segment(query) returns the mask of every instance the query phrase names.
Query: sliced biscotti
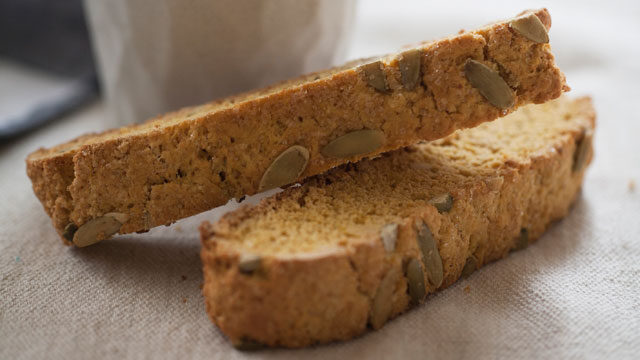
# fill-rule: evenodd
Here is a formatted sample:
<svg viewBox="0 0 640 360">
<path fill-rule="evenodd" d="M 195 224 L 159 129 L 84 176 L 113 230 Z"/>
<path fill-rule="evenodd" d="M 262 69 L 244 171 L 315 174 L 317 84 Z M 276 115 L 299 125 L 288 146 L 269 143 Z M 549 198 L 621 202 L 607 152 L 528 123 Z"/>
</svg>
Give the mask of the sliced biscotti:
<svg viewBox="0 0 640 360">
<path fill-rule="evenodd" d="M 255 207 L 245 207 L 226 215 L 216 224 L 203 223 L 201 228 L 205 302 L 210 317 L 232 341 L 240 346 L 257 343 L 272 346 L 300 347 L 314 343 L 347 339 L 362 333 L 370 326 L 375 329 L 414 304 L 421 303 L 429 293 L 446 287 L 491 261 L 504 257 L 511 251 L 523 248 L 539 237 L 551 222 L 566 215 L 581 186 L 585 169 L 592 158 L 592 136 L 595 124 L 593 108 L 588 98 L 574 100 L 563 98 L 541 105 L 529 105 L 502 119 L 453 134 L 446 138 L 385 154 L 378 158 L 340 167 L 265 200 Z"/>
<path fill-rule="evenodd" d="M 126 233 L 140 231 L 171 222 L 226 203 L 229 199 L 292 183 L 340 165 L 425 140 L 442 138 L 457 129 L 471 127 L 507 114 L 523 104 L 539 103 L 556 98 L 566 89 L 564 76 L 556 66 L 547 41 L 531 34 L 546 34 L 551 22 L 545 9 L 526 13 L 514 20 L 500 22 L 365 63 L 357 63 L 296 79 L 265 89 L 172 113 L 143 124 L 86 136 L 52 148 L 39 150 L 27 157 L 27 171 L 37 195 L 60 235 L 80 247 L 105 238 L 115 232 Z M 530 23 L 527 29 L 517 24 Z"/>
</svg>

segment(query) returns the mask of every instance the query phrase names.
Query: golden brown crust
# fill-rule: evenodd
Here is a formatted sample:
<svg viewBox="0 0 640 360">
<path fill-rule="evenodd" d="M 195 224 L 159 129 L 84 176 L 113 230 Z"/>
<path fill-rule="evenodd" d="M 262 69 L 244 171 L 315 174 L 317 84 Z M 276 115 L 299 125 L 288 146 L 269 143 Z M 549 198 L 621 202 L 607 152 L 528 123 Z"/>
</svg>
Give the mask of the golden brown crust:
<svg viewBox="0 0 640 360">
<path fill-rule="evenodd" d="M 416 222 L 424 221 L 434 235 L 443 264 L 444 280 L 439 289 L 446 288 L 459 278 L 468 258 L 473 256 L 479 266 L 504 257 L 517 246 L 524 228 L 530 242 L 538 238 L 551 222 L 564 217 L 579 192 L 586 166 L 573 170 L 577 145 L 586 136 L 592 136 L 595 125 L 595 114 L 589 98 L 572 99 L 562 98 L 551 103 L 526 107 L 507 118 L 456 134 L 439 141 L 392 153 L 374 160 L 365 160 L 356 166 L 342 167 L 311 179 L 300 187 L 288 189 L 252 207 L 246 206 L 226 215 L 216 224 L 203 223 L 200 228 L 203 247 L 201 253 L 205 283 L 203 290 L 207 310 L 211 318 L 235 344 L 249 339 L 270 346 L 298 347 L 351 338 L 365 331 L 370 320 L 373 299 L 383 277 L 393 268 L 403 274 L 408 260 L 422 258 L 416 239 Z M 441 213 L 427 202 L 404 200 L 405 205 L 395 211 L 393 200 L 412 194 L 433 194 L 448 192 L 455 198 L 451 211 Z M 406 276 L 400 276 L 393 289 L 391 318 L 408 309 L 410 303 Z M 378 230 L 389 218 L 399 225 L 396 249 L 391 254 L 385 252 Z M 262 262 L 257 272 L 249 274 L 239 271 L 238 264 L 241 255 L 248 252 L 261 256 Z M 414 189 L 398 189 L 390 195 L 388 184 L 404 178 Z M 327 243 L 310 250 L 301 250 L 312 238 Z M 325 239 L 319 233 L 326 228 L 341 228 L 328 235 L 339 239 Z M 502 150 L 487 154 L 496 144 L 500 144 Z M 426 281 L 428 294 L 438 290 Z M 308 239 L 295 229 L 305 227 Z M 593 154 L 589 141 L 587 163 Z M 418 179 L 425 176 L 432 177 L 421 184 Z M 523 138 L 513 140 L 513 131 Z M 361 234 L 350 234 L 360 228 Z"/>
<path fill-rule="evenodd" d="M 383 58 L 385 78 L 392 92 L 382 93 L 369 86 L 358 68 L 338 68 L 292 80 L 268 88 L 168 114 L 143 124 L 83 137 L 47 150 L 38 150 L 27 157 L 27 168 L 36 193 L 60 233 L 69 222 L 79 225 L 110 212 L 124 213 L 129 217 L 119 233 L 142 231 L 222 205 L 232 198 L 255 193 L 263 173 L 279 154 L 292 145 L 302 145 L 310 151 L 309 163 L 298 180 L 324 172 L 333 167 L 412 144 L 420 140 L 432 140 L 444 137 L 457 129 L 472 127 L 505 115 L 519 106 L 532 102 L 538 103 L 556 98 L 567 89 L 564 76 L 556 66 L 548 44 L 536 44 L 513 31 L 506 21 L 423 45 L 421 61 L 422 81 L 413 91 L 405 90 L 401 84 L 397 57 Z M 466 80 L 463 69 L 467 59 L 478 60 L 500 73 L 515 93 L 515 105 L 506 111 L 494 107 Z M 376 152 L 342 159 L 324 157 L 319 150 L 332 140 L 348 132 L 364 128 L 382 130 L 387 140 Z M 548 18 L 548 12 L 544 9 L 535 12 L 542 19 Z"/>
</svg>

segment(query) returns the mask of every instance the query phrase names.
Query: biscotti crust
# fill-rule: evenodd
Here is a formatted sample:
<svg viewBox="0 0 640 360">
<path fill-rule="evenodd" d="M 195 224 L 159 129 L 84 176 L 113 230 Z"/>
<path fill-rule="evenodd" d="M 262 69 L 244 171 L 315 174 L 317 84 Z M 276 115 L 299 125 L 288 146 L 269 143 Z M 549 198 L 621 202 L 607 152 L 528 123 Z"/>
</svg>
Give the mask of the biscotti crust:
<svg viewBox="0 0 640 360">
<path fill-rule="evenodd" d="M 27 157 L 27 171 L 36 192 L 60 235 L 69 223 L 80 226 L 90 220 L 112 212 L 127 214 L 128 220 L 121 226 L 120 233 L 143 231 L 225 204 L 228 200 L 257 192 L 263 174 L 277 156 L 293 145 L 304 146 L 310 153 L 308 163 L 296 181 L 325 171 L 333 167 L 425 140 L 442 138 L 457 129 L 471 127 L 500 117 L 527 103 L 539 103 L 556 98 L 567 88 L 564 76 L 556 66 L 548 44 L 535 43 L 512 29 L 506 21 L 421 46 L 421 82 L 412 90 L 406 90 L 402 84 L 397 56 L 382 57 L 384 78 L 389 89 L 388 94 L 375 89 L 367 82 L 361 68 L 341 68 L 291 81 L 262 90 L 175 112 L 146 123 L 79 139 L 48 149 L 41 149 Z M 498 72 L 514 93 L 514 106 L 505 110 L 493 106 L 465 78 L 464 65 L 471 58 Z M 349 132 L 362 129 L 380 130 L 384 135 L 385 143 L 373 152 L 341 158 L 324 157 L 321 151 L 329 142 Z M 546 8 L 535 12 L 546 27 L 550 27 L 550 18 Z"/>
<path fill-rule="evenodd" d="M 449 212 L 439 213 L 435 206 L 427 205 L 413 210 L 399 221 L 395 252 L 386 251 L 378 232 L 371 232 L 340 247 L 311 253 L 285 254 L 258 253 L 262 260 L 259 270 L 249 274 L 237 271 L 239 259 L 244 251 L 233 232 L 246 220 L 277 209 L 286 200 L 294 204 L 315 188 L 322 189 L 329 182 L 370 173 L 363 169 L 381 161 L 387 164 L 402 163 L 403 151 L 420 151 L 415 149 L 400 150 L 379 159 L 359 163 L 360 172 L 344 168 L 336 169 L 312 179 L 299 188 L 292 188 L 262 201 L 258 206 L 242 208 L 226 215 L 216 224 L 203 223 L 201 230 L 203 248 L 201 253 L 205 282 L 203 290 L 207 310 L 211 318 L 235 345 L 249 341 L 271 346 L 297 347 L 351 338 L 366 331 L 367 327 L 381 327 L 380 323 L 372 323 L 373 303 L 383 278 L 392 270 L 403 275 L 410 260 L 417 258 L 425 269 L 416 237 L 422 223 L 426 223 L 436 241 L 444 274 L 442 283 L 438 288 L 430 283 L 427 270 L 423 278 L 427 293 L 446 288 L 459 279 L 470 258 L 478 268 L 536 240 L 552 222 L 565 216 L 579 192 L 586 167 L 593 155 L 591 141 L 596 119 L 590 99 L 585 98 L 576 100 L 561 99 L 566 109 L 553 114 L 561 121 L 571 121 L 571 125 L 548 141 L 545 147 L 524 160 L 500 159 L 494 175 L 478 176 L 477 180 L 444 189 L 452 195 L 454 202 Z M 389 313 L 383 319 L 392 318 L 407 310 L 412 303 L 408 290 L 407 276 L 402 275 L 394 282 Z M 574 170 L 576 147 L 584 141 L 589 146 L 584 166 Z"/>
</svg>

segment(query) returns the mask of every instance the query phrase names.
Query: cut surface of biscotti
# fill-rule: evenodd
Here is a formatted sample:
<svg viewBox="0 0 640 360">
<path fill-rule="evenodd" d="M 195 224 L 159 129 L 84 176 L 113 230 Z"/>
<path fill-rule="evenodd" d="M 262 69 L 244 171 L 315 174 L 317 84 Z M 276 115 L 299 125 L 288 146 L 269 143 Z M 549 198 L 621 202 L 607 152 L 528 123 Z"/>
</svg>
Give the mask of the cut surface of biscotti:
<svg viewBox="0 0 640 360">
<path fill-rule="evenodd" d="M 376 329 L 412 305 L 421 303 L 429 293 L 446 287 L 491 261 L 504 257 L 511 251 L 523 248 L 539 237 L 552 221 L 564 217 L 579 192 L 585 170 L 592 157 L 592 136 L 595 124 L 595 115 L 589 98 L 571 99 L 564 97 L 541 105 L 529 105 L 502 119 L 453 134 L 446 138 L 387 153 L 378 158 L 342 166 L 269 198 L 254 207 L 246 206 L 226 215 L 217 224 L 203 223 L 201 229 L 205 302 L 210 317 L 234 343 L 294 347 L 350 338 L 362 333 L 369 327 Z"/>
<path fill-rule="evenodd" d="M 374 60 L 356 63 L 295 79 L 264 89 L 171 113 L 142 124 L 85 136 L 49 149 L 38 150 L 27 157 L 27 171 L 34 189 L 59 234 L 69 243 L 84 246 L 114 234 L 144 231 L 224 204 L 230 199 L 295 182 L 337 166 L 426 140 L 442 138 L 457 129 L 472 127 L 505 115 L 526 103 L 540 103 L 556 98 L 567 89 L 564 76 L 556 66 L 546 36 L 551 23 L 549 13 L 544 9 L 525 13 L 513 20 L 500 22 Z"/>
</svg>

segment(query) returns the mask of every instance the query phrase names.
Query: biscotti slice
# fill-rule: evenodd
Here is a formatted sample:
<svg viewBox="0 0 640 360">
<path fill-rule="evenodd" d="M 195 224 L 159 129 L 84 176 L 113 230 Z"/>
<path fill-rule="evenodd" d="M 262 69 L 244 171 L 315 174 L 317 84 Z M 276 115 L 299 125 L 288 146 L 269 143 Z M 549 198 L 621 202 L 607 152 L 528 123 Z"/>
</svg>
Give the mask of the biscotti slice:
<svg viewBox="0 0 640 360">
<path fill-rule="evenodd" d="M 580 188 L 586 166 L 591 160 L 595 115 L 589 98 L 573 99 L 563 98 L 541 105 L 530 105 L 502 119 L 453 134 L 447 138 L 385 154 L 379 158 L 346 165 L 311 179 L 299 187 L 292 187 L 252 207 L 244 207 L 226 215 L 216 224 L 202 223 L 201 230 L 205 302 L 210 317 L 231 340 L 240 347 L 253 344 L 294 347 L 352 338 L 370 327 L 377 329 L 412 305 L 421 303 L 429 293 L 446 287 L 491 261 L 505 257 L 511 251 L 524 248 L 540 236 L 551 222 L 566 215 Z"/>
<path fill-rule="evenodd" d="M 86 136 L 52 148 L 39 150 L 27 157 L 27 171 L 36 193 L 58 232 L 67 241 L 83 247 L 114 234 L 144 231 L 224 204 L 230 199 L 293 183 L 336 166 L 426 140 L 442 138 L 457 129 L 471 127 L 507 114 L 523 104 L 544 102 L 556 98 L 567 89 L 564 76 L 555 65 L 546 36 L 551 23 L 549 13 L 545 9 L 526 13 L 513 20 L 501 22 L 361 64 L 357 63 L 292 80 L 273 87 L 168 114 L 143 124 Z"/>
</svg>

